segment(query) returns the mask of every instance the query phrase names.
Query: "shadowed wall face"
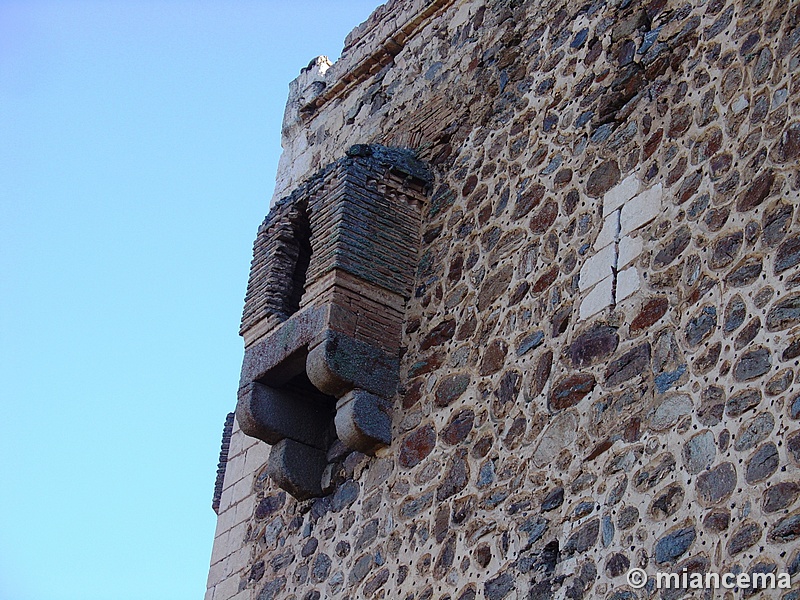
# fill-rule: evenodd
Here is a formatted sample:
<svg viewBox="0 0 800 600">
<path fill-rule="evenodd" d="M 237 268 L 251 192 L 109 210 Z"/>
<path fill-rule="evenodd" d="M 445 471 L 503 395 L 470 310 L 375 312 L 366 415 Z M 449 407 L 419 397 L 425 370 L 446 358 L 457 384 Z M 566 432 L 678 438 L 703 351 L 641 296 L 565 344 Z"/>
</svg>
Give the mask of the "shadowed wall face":
<svg viewBox="0 0 800 600">
<path fill-rule="evenodd" d="M 336 65 L 317 61 L 291 85 L 277 194 L 282 197 L 357 142 L 413 148 L 436 174 L 429 199 L 421 201 L 418 256 L 396 339 L 396 386 L 381 392 L 359 385 L 391 405 L 391 444 L 373 454 L 353 450 L 337 466 L 337 482 L 316 499 L 298 502 L 268 481 L 267 449 L 234 429 L 209 583 L 214 600 L 285 598 L 386 598 L 454 600 L 532 598 L 643 600 L 654 593 L 629 587 L 625 575 L 631 567 L 670 572 L 797 573 L 800 569 L 800 172 L 800 5 L 779 0 L 645 1 L 619 2 L 392 0 L 352 33 Z M 258 380 L 269 352 L 254 326 L 246 336 L 245 384 Z M 312 312 L 292 335 L 312 338 Z M 775 590 L 770 597 L 790 600 L 797 591 Z M 312 260 L 306 275 L 316 271 L 312 210 Z M 336 397 L 334 384 L 318 388 Z"/>
</svg>

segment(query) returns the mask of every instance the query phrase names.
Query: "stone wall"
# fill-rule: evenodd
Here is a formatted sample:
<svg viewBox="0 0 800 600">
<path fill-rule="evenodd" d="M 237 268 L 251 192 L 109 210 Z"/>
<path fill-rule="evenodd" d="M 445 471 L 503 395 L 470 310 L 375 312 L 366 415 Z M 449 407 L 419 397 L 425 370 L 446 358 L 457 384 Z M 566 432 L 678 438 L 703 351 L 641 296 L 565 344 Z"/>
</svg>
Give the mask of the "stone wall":
<svg viewBox="0 0 800 600">
<path fill-rule="evenodd" d="M 421 253 L 401 339 L 400 390 L 394 399 L 391 445 L 372 457 L 354 451 L 341 455 L 341 481 L 329 496 L 298 502 L 265 477 L 269 446 L 248 437 L 233 423 L 206 600 L 247 600 L 343 598 L 467 599 L 680 597 L 682 593 L 632 589 L 625 580 L 629 567 L 676 572 L 792 572 L 794 589 L 764 592 L 760 597 L 794 599 L 800 595 L 800 169 L 800 3 L 793 0 L 639 0 L 572 2 L 557 0 L 391 0 L 348 37 L 342 58 L 333 65 L 318 58 L 291 84 L 275 198 L 286 197 L 357 143 L 411 148 L 436 171 L 436 183 L 422 208 Z M 743 593 L 719 590 L 714 597 L 739 598 Z"/>
</svg>

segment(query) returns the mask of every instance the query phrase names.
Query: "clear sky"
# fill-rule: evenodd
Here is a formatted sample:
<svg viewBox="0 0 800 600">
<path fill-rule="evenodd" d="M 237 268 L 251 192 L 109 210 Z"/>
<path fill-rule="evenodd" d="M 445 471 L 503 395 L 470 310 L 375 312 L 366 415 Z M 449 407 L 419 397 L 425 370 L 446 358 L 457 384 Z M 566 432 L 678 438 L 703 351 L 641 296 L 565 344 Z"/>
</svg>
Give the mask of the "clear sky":
<svg viewBox="0 0 800 600">
<path fill-rule="evenodd" d="M 380 0 L 52 0 L 0 0 L 0 452 L 0 600 L 186 600 L 203 598 L 215 522 L 210 505 L 224 417 L 234 407 L 243 345 L 237 334 L 255 231 L 268 209 L 280 147 L 280 125 L 289 82 L 317 54 L 339 55 L 345 35 L 368 16 Z"/>
</svg>

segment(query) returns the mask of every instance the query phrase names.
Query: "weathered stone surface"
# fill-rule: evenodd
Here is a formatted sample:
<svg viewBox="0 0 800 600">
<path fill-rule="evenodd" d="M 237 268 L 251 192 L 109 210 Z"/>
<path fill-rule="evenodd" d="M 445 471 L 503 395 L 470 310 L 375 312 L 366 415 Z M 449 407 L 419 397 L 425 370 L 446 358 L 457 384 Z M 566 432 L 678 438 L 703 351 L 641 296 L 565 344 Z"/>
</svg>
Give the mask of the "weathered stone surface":
<svg viewBox="0 0 800 600">
<path fill-rule="evenodd" d="M 738 211 L 743 212 L 751 210 L 762 203 L 771 194 L 773 185 L 775 181 L 775 174 L 772 170 L 767 170 L 756 177 L 746 191 L 742 193 L 737 200 L 736 207 Z"/>
<path fill-rule="evenodd" d="M 797 540 L 800 536 L 800 513 L 794 513 L 785 517 L 774 523 L 769 532 L 768 539 L 782 543 Z"/>
<path fill-rule="evenodd" d="M 596 381 L 593 375 L 586 373 L 578 373 L 573 375 L 569 375 L 561 379 L 554 385 L 549 397 L 548 402 L 550 409 L 555 411 L 564 409 L 575 405 L 594 389 Z"/>
<path fill-rule="evenodd" d="M 759 378 L 769 371 L 772 363 L 770 350 L 764 347 L 746 351 L 734 364 L 733 373 L 734 378 L 738 381 L 748 381 Z"/>
<path fill-rule="evenodd" d="M 778 302 L 768 311 L 766 319 L 766 326 L 769 331 L 780 331 L 788 328 L 800 323 L 800 294 L 794 294 L 784 298 Z"/>
<path fill-rule="evenodd" d="M 581 334 L 573 341 L 569 348 L 569 354 L 574 367 L 584 367 L 595 363 L 612 354 L 617 348 L 619 341 L 619 337 L 617 333 L 616 328 L 601 324 L 595 326 Z"/>
<path fill-rule="evenodd" d="M 780 461 L 777 448 L 774 443 L 770 442 L 761 446 L 750 456 L 746 462 L 745 471 L 745 480 L 749 483 L 755 483 L 764 480 L 773 474 L 778 468 Z"/>
<path fill-rule="evenodd" d="M 649 366 L 650 360 L 650 344 L 646 341 L 645 343 L 635 347 L 624 354 L 619 358 L 610 363 L 605 372 L 605 383 L 606 387 L 612 387 L 623 383 L 639 375 L 645 374 Z"/>
<path fill-rule="evenodd" d="M 484 282 L 479 292 L 477 306 L 479 311 L 483 311 L 491 305 L 507 291 L 513 275 L 513 266 L 509 265 L 505 265 L 495 273 L 488 276 Z"/>
<path fill-rule="evenodd" d="M 445 343 L 452 338 L 456 330 L 456 323 L 455 319 L 446 319 L 434 327 L 420 342 L 420 350 L 424 351 L 432 347 L 439 346 Z"/>
<path fill-rule="evenodd" d="M 741 296 L 736 294 L 729 302 L 726 308 L 723 330 L 727 333 L 734 331 L 744 322 L 747 314 L 746 306 Z"/>
<path fill-rule="evenodd" d="M 457 373 L 445 377 L 438 385 L 436 389 L 434 402 L 437 407 L 445 407 L 450 405 L 464 393 L 469 385 L 471 379 L 469 373 Z"/>
<path fill-rule="evenodd" d="M 790 507 L 797 499 L 800 495 L 800 484 L 793 482 L 779 482 L 766 489 L 763 495 L 763 509 L 765 513 L 775 512 Z"/>
<path fill-rule="evenodd" d="M 542 501 L 541 506 L 541 510 L 545 512 L 553 510 L 559 507 L 563 503 L 564 497 L 564 487 L 558 486 L 550 492 L 547 495 Z"/>
<path fill-rule="evenodd" d="M 673 563 L 689 549 L 695 540 L 696 536 L 696 531 L 694 526 L 680 528 L 662 537 L 656 542 L 654 550 L 654 559 L 657 564 L 662 565 Z"/>
<path fill-rule="evenodd" d="M 680 508 L 684 498 L 685 493 L 681 485 L 674 484 L 669 486 L 657 495 L 649 507 L 648 512 L 654 519 L 665 519 L 676 513 Z"/>
<path fill-rule="evenodd" d="M 705 529 L 715 533 L 719 533 L 728 529 L 731 517 L 730 512 L 724 509 L 716 509 L 709 512 L 707 516 L 705 517 L 703 522 Z"/>
<path fill-rule="evenodd" d="M 436 498 L 440 503 L 465 488 L 469 479 L 470 471 L 468 463 L 465 459 L 466 455 L 466 449 L 460 448 L 456 453 L 449 461 L 442 481 L 436 491 Z"/>
<path fill-rule="evenodd" d="M 730 556 L 734 556 L 756 544 L 761 537 L 762 533 L 762 528 L 756 523 L 751 521 L 743 524 L 731 535 L 727 545 L 727 551 Z"/>
<path fill-rule="evenodd" d="M 432 424 L 427 424 L 417 429 L 401 440 L 398 460 L 401 466 L 408 468 L 414 467 L 426 457 L 428 456 L 435 446 L 436 440 L 436 431 Z"/>
<path fill-rule="evenodd" d="M 712 253 L 708 261 L 709 267 L 715 270 L 719 270 L 725 268 L 733 262 L 737 256 L 743 244 L 743 231 L 737 231 L 732 233 L 721 236 L 715 241 L 712 247 Z"/>
<path fill-rule="evenodd" d="M 594 198 L 598 198 L 608 191 L 617 184 L 620 178 L 620 171 L 616 160 L 609 160 L 604 162 L 592 171 L 587 182 L 586 187 L 588 195 Z"/>
<path fill-rule="evenodd" d="M 697 479 L 696 485 L 699 497 L 703 503 L 707 505 L 716 504 L 730 497 L 736 487 L 737 477 L 735 468 L 733 464 L 729 462 L 723 462 L 715 467 L 700 474 Z"/>
<path fill-rule="evenodd" d="M 596 544 L 600 528 L 600 519 L 594 518 L 581 525 L 572 533 L 571 533 L 564 546 L 563 553 L 567 556 L 584 553 Z"/>
<path fill-rule="evenodd" d="M 655 408 L 650 418 L 650 428 L 656 431 L 663 431 L 673 426 L 681 416 L 688 414 L 693 410 L 693 403 L 691 397 L 685 394 L 673 394 L 662 399 Z"/>
<path fill-rule="evenodd" d="M 691 346 L 696 346 L 710 335 L 716 329 L 717 323 L 717 312 L 715 307 L 711 306 L 706 306 L 695 316 L 688 322 L 685 331 L 686 342 Z"/>
<path fill-rule="evenodd" d="M 757 406 L 761 402 L 762 398 L 761 392 L 756 389 L 748 388 L 736 393 L 729 398 L 725 404 L 725 414 L 730 417 L 737 417 L 749 410 Z"/>
<path fill-rule="evenodd" d="M 444 442 L 450 445 L 456 445 L 467 437 L 473 427 L 475 415 L 473 410 L 469 409 L 465 409 L 456 413 L 445 428 L 441 431 L 441 437 Z"/>
<path fill-rule="evenodd" d="M 732 287 L 743 287 L 751 284 L 757 280 L 763 269 L 763 262 L 760 256 L 752 255 L 745 258 L 736 265 L 731 270 L 724 278 L 725 283 Z"/>
<path fill-rule="evenodd" d="M 669 265 L 680 256 L 688 246 L 692 238 L 691 232 L 688 226 L 684 225 L 676 230 L 672 235 L 662 246 L 653 259 L 653 269 L 661 269 Z"/>
<path fill-rule="evenodd" d="M 662 318 L 666 313 L 669 306 L 669 300 L 664 296 L 658 296 L 650 299 L 645 302 L 640 311 L 633 320 L 630 325 L 630 331 L 633 333 L 648 328 Z"/>
<path fill-rule="evenodd" d="M 774 271 L 776 275 L 796 266 L 800 263 L 800 235 L 796 235 L 788 238 L 778 247 L 774 260 Z"/>
<path fill-rule="evenodd" d="M 509 593 L 513 590 L 515 581 L 513 575 L 507 572 L 501 574 L 485 583 L 484 590 L 484 597 L 488 600 L 502 600 L 507 597 Z"/>
<path fill-rule="evenodd" d="M 533 463 L 540 468 L 551 463 L 551 462 L 561 451 L 575 440 L 577 422 L 573 412 L 562 412 L 554 418 L 541 435 L 532 457 Z"/>
<path fill-rule="evenodd" d="M 716 453 L 716 443 L 714 434 L 710 430 L 706 430 L 695 435 L 686 442 L 683 449 L 683 453 L 684 463 L 689 474 L 695 474 L 699 473 L 708 467 L 713 463 Z"/>
<path fill-rule="evenodd" d="M 500 370 L 503 366 L 506 355 L 508 351 L 508 345 L 504 340 L 498 339 L 492 341 L 485 350 L 483 356 L 479 369 L 479 375 L 486 376 L 495 373 Z"/>
<path fill-rule="evenodd" d="M 750 450 L 767 437 L 775 427 L 775 420 L 771 413 L 767 412 L 762 412 L 749 421 L 743 424 L 736 436 L 733 450 L 740 451 Z"/>
</svg>

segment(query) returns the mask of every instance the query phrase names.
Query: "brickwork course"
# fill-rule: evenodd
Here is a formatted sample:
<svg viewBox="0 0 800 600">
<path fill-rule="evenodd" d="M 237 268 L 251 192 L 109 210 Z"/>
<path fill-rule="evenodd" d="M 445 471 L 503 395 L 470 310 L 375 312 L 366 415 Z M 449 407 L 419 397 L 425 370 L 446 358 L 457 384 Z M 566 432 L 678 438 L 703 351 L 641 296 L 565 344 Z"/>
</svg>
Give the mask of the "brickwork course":
<svg viewBox="0 0 800 600">
<path fill-rule="evenodd" d="M 290 86 L 273 209 L 258 234 L 242 330 L 247 351 L 240 393 L 260 377 L 256 366 L 273 352 L 277 332 L 295 331 L 298 347 L 310 352 L 315 342 L 300 337 L 314 328 L 319 310 L 347 304 L 363 322 L 364 340 L 393 360 L 392 385 L 378 390 L 391 404 L 390 442 L 364 453 L 333 442 L 320 495 L 297 501 L 270 478 L 270 444 L 244 434 L 237 419 L 223 445 L 215 537 L 205 600 L 303 600 L 365 598 L 416 600 L 527 599 L 800 598 L 800 21 L 798 0 L 535 0 L 390 0 L 350 34 L 338 62 L 315 59 Z M 330 174 L 359 161 L 365 147 L 404 149 L 430 168 L 432 184 L 407 193 L 409 246 L 388 255 L 379 238 L 390 226 L 360 215 L 345 195 L 336 201 L 352 221 L 373 226 L 377 269 L 316 269 L 328 232 L 311 226 L 311 256 L 302 293 L 296 275 L 302 242 L 277 257 L 273 241 L 303 239 L 303 198 L 333 197 Z M 633 589 L 625 579 L 632 566 L 649 572 L 789 572 L 793 589 L 749 593 Z M 372 176 L 371 194 L 402 198 L 408 175 L 389 169 Z"/>
</svg>

